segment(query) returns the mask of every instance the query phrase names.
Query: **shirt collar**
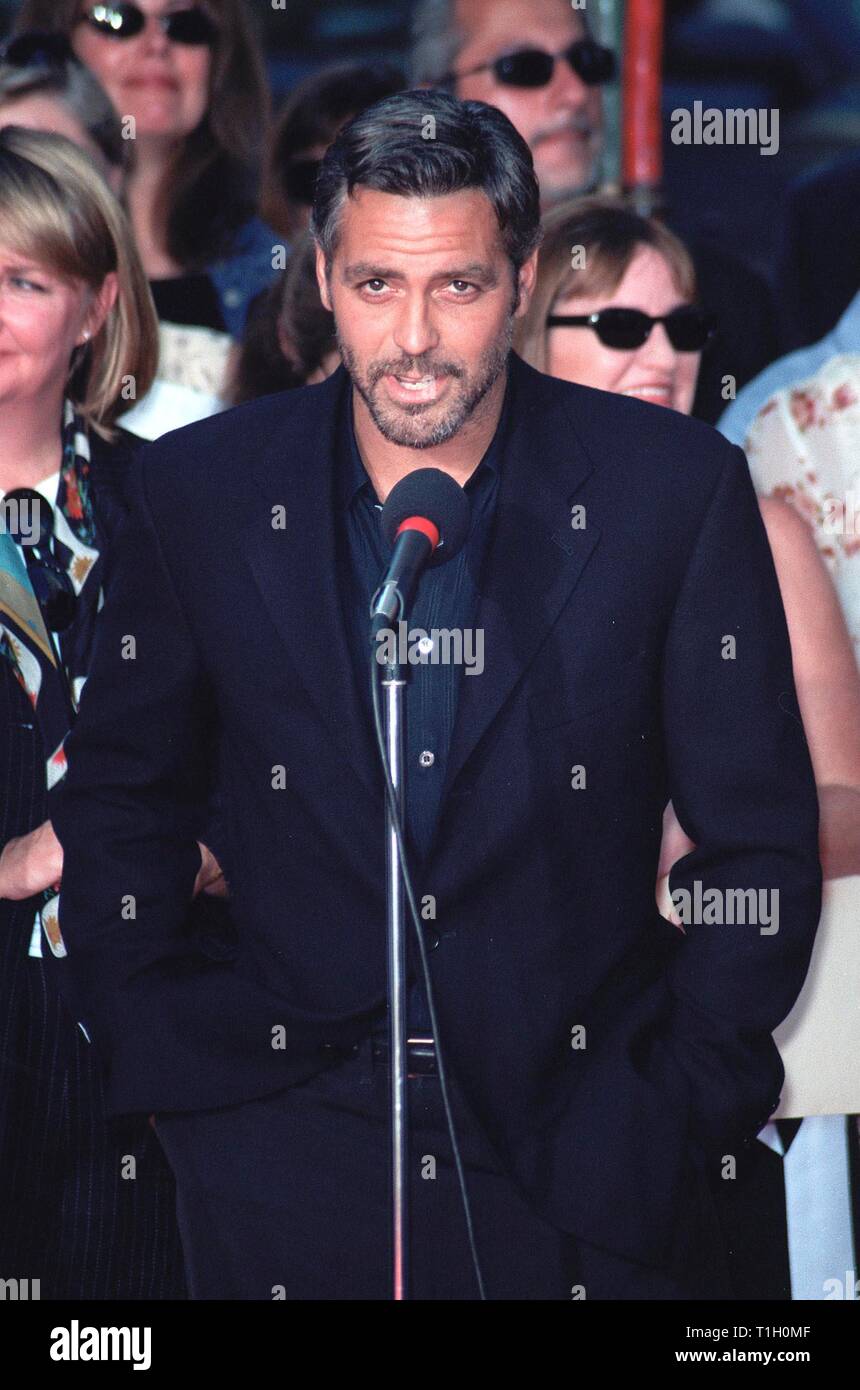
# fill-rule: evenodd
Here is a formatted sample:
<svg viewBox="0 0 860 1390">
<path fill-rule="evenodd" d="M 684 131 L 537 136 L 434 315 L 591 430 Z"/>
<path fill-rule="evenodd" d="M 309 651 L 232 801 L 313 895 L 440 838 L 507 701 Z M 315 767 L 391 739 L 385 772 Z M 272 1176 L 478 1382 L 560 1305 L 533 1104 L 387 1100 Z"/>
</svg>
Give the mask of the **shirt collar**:
<svg viewBox="0 0 860 1390">
<path fill-rule="evenodd" d="M 360 454 L 355 435 L 353 416 L 353 391 L 348 383 L 340 433 L 341 468 L 337 495 L 339 507 L 345 510 L 351 507 L 357 495 L 361 494 L 380 507 Z M 507 431 L 512 391 L 509 359 L 506 371 L 506 385 L 502 408 L 494 435 L 478 466 L 463 487 L 473 502 L 500 474 L 504 440 Z"/>
</svg>

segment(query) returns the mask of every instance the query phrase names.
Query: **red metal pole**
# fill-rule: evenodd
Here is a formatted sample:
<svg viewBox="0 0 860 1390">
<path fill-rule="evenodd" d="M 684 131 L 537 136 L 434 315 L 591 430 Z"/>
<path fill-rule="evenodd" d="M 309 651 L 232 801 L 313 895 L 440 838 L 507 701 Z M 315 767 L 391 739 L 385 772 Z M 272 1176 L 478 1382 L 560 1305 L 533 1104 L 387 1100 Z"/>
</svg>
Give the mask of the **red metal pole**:
<svg viewBox="0 0 860 1390">
<path fill-rule="evenodd" d="M 650 212 L 658 201 L 662 175 L 661 103 L 664 0 L 628 0 L 626 16 L 622 74 L 623 96 L 623 150 L 622 169 L 623 183 L 638 211 Z"/>
</svg>

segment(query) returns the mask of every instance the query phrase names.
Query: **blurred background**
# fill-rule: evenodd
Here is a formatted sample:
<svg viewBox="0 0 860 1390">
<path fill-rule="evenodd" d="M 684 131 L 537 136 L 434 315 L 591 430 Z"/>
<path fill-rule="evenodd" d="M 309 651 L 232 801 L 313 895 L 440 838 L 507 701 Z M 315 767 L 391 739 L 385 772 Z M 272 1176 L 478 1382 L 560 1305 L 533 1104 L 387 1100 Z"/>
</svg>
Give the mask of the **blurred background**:
<svg viewBox="0 0 860 1390">
<path fill-rule="evenodd" d="M 765 274 L 769 274 L 776 251 L 779 197 L 796 176 L 822 166 L 847 151 L 860 149 L 860 0 L 665 0 L 664 80 L 661 101 L 664 126 L 664 197 L 676 221 L 730 240 Z M 404 63 L 415 0 L 245 0 L 263 32 L 276 108 L 300 79 L 331 63 L 346 59 L 381 58 Z M 779 154 L 763 158 L 755 148 L 725 145 L 708 147 L 673 145 L 668 139 L 670 113 L 678 107 L 690 107 L 698 99 L 707 107 L 779 108 L 781 121 Z M 7 34 L 19 0 L 0 0 L 0 34 Z M 586 7 L 593 22 L 599 11 L 616 9 L 615 0 L 590 0 Z M 525 21 L 529 0 L 522 0 Z"/>
<path fill-rule="evenodd" d="M 767 275 L 775 255 L 780 197 L 793 178 L 860 146 L 860 0 L 665 0 L 664 82 L 661 101 L 664 125 L 664 196 L 677 221 L 728 239 Z M 245 0 L 262 27 L 276 107 L 300 79 L 330 63 L 347 59 L 380 58 L 403 62 L 408 44 L 413 0 L 276 0 Z M 668 138 L 670 113 L 677 107 L 691 107 L 696 99 L 707 107 L 778 108 L 780 112 L 780 148 L 777 156 L 764 156 L 749 146 L 676 146 Z M 0 27 L 7 33 L 18 0 L 0 0 Z M 589 0 L 586 9 L 593 23 L 601 10 L 614 10 L 613 0 Z M 529 0 L 522 0 L 524 21 L 528 16 Z"/>
<path fill-rule="evenodd" d="M 774 257 L 778 199 L 792 178 L 860 145 L 860 0 L 665 0 L 663 115 L 664 196 L 676 223 L 726 238 L 767 275 Z M 245 0 L 262 26 L 276 105 L 302 77 L 345 58 L 381 57 L 404 62 L 414 0 L 351 0 L 281 0 Z M 778 155 L 764 156 L 750 146 L 676 146 L 668 138 L 671 111 L 697 100 L 707 107 L 777 107 L 781 116 Z M 18 5 L 17 0 L 0 0 L 0 28 L 7 32 Z M 586 9 L 592 22 L 602 8 L 614 8 L 610 0 L 590 0 Z"/>
</svg>

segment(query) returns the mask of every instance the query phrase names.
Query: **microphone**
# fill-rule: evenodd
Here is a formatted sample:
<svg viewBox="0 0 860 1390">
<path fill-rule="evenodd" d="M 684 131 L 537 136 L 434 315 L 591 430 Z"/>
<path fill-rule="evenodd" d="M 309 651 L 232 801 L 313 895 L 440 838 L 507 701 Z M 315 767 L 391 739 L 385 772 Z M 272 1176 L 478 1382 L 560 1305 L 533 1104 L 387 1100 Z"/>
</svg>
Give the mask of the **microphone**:
<svg viewBox="0 0 860 1390">
<path fill-rule="evenodd" d="M 470 522 L 470 503 L 463 489 L 443 470 L 425 467 L 408 474 L 392 490 L 383 507 L 381 521 L 384 534 L 393 551 L 383 578 L 371 601 L 372 633 L 402 617 L 405 613 L 421 573 L 425 567 L 439 565 L 457 554 L 466 540 Z"/>
</svg>

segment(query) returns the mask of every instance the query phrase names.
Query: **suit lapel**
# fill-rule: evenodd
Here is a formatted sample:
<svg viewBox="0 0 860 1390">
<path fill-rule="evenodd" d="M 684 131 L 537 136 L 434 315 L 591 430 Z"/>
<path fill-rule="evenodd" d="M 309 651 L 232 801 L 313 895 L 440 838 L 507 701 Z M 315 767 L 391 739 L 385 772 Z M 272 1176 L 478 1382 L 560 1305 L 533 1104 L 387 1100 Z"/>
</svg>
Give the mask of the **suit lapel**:
<svg viewBox="0 0 860 1390">
<path fill-rule="evenodd" d="M 482 569 L 476 627 L 484 632 L 484 671 L 477 675 L 463 673 L 445 784 L 446 797 L 456 777 L 538 651 L 574 589 L 599 538 L 600 531 L 591 520 L 582 528 L 572 527 L 572 505 L 594 466 L 574 434 L 573 420 L 556 392 L 548 390 L 548 379 L 511 354 L 513 396 L 509 433 L 505 442 L 495 522 Z"/>
<path fill-rule="evenodd" d="M 475 627 L 484 631 L 484 672 L 462 677 L 444 795 L 538 651 L 574 589 L 600 535 L 592 521 L 579 530 L 571 525 L 571 505 L 594 466 L 575 435 L 572 417 L 548 379 L 510 355 L 512 399 L 495 519 L 482 571 Z M 302 410 L 287 415 L 282 435 L 250 463 L 250 472 L 269 503 L 240 540 L 268 611 L 290 653 L 297 676 L 327 722 L 334 741 L 369 790 L 377 795 L 380 785 L 375 744 L 366 726 L 364 694 L 358 690 L 340 602 L 334 502 L 335 431 L 350 379 L 342 367 L 320 386 L 303 393 Z M 286 507 L 285 528 L 273 529 L 271 507 Z M 306 467 L 284 469 L 284 460 L 294 453 L 308 461 Z"/>
<path fill-rule="evenodd" d="M 333 741 L 370 791 L 378 793 L 380 786 L 376 749 L 366 723 L 363 693 L 359 691 L 342 612 L 335 533 L 334 481 L 336 453 L 336 428 L 350 379 L 341 367 L 321 385 L 302 392 L 302 414 L 297 410 L 286 417 L 283 433 L 251 465 L 251 472 L 269 505 L 242 535 L 242 547 L 268 611 L 287 648 L 296 675 L 326 721 Z M 273 528 L 271 507 L 285 507 L 284 528 Z M 301 459 L 301 466 L 285 467 L 285 459 Z"/>
</svg>

